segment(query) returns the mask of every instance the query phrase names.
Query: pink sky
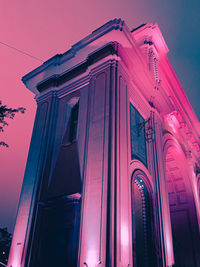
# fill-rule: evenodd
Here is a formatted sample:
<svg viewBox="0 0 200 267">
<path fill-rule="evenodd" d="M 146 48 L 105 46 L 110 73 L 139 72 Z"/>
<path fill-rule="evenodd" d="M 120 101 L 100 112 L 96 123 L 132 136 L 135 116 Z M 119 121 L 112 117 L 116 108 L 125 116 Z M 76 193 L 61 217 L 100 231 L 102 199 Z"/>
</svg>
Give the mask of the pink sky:
<svg viewBox="0 0 200 267">
<path fill-rule="evenodd" d="M 44 60 L 44 61 L 56 54 L 65 52 L 75 43 L 109 20 L 116 17 L 124 19 L 131 29 L 145 22 L 157 22 L 170 50 L 169 58 L 199 118 L 200 117 L 199 98 L 200 94 L 199 89 L 200 79 L 199 70 L 200 54 L 199 50 L 200 34 L 200 24 L 199 20 L 200 8 L 200 2 L 196 0 L 176 0 L 172 1 L 148 0 L 142 0 L 138 1 L 130 0 L 104 0 L 100 1 L 92 0 L 76 0 L 72 1 L 66 0 L 0 0 L 0 41 L 8 44 Z M 9 231 L 13 231 L 17 208 L 24 172 L 33 125 L 36 107 L 34 99 L 34 95 L 27 90 L 21 81 L 21 77 L 38 66 L 40 62 L 0 44 L 0 99 L 5 104 L 12 107 L 17 107 L 22 106 L 27 108 L 25 115 L 18 114 L 13 121 L 9 121 L 9 126 L 1 136 L 1 139 L 9 143 L 9 148 L 0 147 L 0 165 L 1 169 L 0 182 L 0 227 L 8 227 Z"/>
</svg>

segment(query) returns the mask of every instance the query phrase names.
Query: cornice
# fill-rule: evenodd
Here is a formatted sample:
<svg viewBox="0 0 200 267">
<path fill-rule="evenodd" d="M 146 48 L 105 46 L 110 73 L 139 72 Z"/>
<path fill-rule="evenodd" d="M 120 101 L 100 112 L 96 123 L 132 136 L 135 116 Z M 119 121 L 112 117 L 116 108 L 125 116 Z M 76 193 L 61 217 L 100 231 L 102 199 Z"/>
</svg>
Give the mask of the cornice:
<svg viewBox="0 0 200 267">
<path fill-rule="evenodd" d="M 43 64 L 26 75 L 22 78 L 22 80 L 26 85 L 26 81 L 37 75 L 42 72 L 48 68 L 52 65 L 56 66 L 57 65 L 61 65 L 63 62 L 68 60 L 76 56 L 76 53 L 81 49 L 89 44 L 112 30 L 129 31 L 127 26 L 122 19 L 113 19 L 106 23 L 102 26 L 95 30 L 90 34 L 72 46 L 70 50 L 67 51 L 63 54 L 57 54 L 43 63 Z"/>
<path fill-rule="evenodd" d="M 43 81 L 37 85 L 37 89 L 40 93 L 46 90 L 50 87 L 57 87 L 78 76 L 86 72 L 87 68 L 103 58 L 110 55 L 118 55 L 118 43 L 116 42 L 111 42 L 90 54 L 88 55 L 87 59 L 66 72 L 59 75 L 58 74 L 50 76 L 47 80 Z"/>
<path fill-rule="evenodd" d="M 169 61 L 167 57 L 166 57 L 164 61 L 160 64 L 160 68 L 162 71 L 162 77 L 164 84 L 164 88 L 166 92 L 167 90 L 171 102 L 174 103 L 174 110 L 175 110 L 180 113 L 181 117 L 182 117 L 182 121 L 186 123 L 191 132 L 193 132 L 194 138 L 199 144 L 200 142 L 200 124 L 192 107 L 180 83 Z"/>
<path fill-rule="evenodd" d="M 119 19 L 115 19 L 106 23 L 92 32 L 92 33 L 78 42 L 72 46 L 71 50 L 76 52 L 86 46 L 90 43 L 104 35 L 108 32 L 112 31 L 113 30 L 119 30 L 121 31 L 126 30 L 127 26 L 124 22 L 123 20 Z M 63 56 L 65 55 L 64 53 Z"/>
<path fill-rule="evenodd" d="M 61 98 L 65 97 L 65 96 L 86 86 L 89 84 L 91 78 L 97 73 L 107 68 L 108 67 L 113 66 L 118 63 L 117 62 L 117 58 L 116 58 L 111 57 L 113 56 L 104 58 L 105 60 L 106 61 L 98 62 L 98 66 L 97 64 L 92 65 L 88 67 L 87 72 L 83 73 L 86 75 L 80 77 L 79 75 L 73 79 L 72 79 L 67 82 L 65 82 L 63 87 L 55 88 L 57 87 L 51 87 L 44 91 L 35 98 L 37 103 L 43 102 L 50 97 L 57 96 L 55 97 Z"/>
</svg>

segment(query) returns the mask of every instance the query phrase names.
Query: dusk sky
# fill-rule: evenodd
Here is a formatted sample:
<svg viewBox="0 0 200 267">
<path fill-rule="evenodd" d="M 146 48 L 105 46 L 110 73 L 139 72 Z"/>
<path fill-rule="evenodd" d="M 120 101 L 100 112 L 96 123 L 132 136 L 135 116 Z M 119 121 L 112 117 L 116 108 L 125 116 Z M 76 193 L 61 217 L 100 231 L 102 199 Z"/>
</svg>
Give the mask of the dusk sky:
<svg viewBox="0 0 200 267">
<path fill-rule="evenodd" d="M 0 0 L 0 100 L 12 108 L 21 106 L 26 107 L 25 115 L 17 114 L 14 120 L 8 121 L 9 125 L 1 136 L 0 141 L 5 141 L 9 144 L 9 148 L 0 147 L 0 227 L 8 227 L 9 232 L 13 232 L 21 186 L 25 168 L 36 109 L 34 95 L 27 90 L 21 81 L 22 76 L 39 66 L 42 62 L 14 50 L 3 44 L 4 43 L 34 56 L 44 61 L 58 53 L 63 53 L 74 44 L 111 19 L 116 18 L 122 18 L 131 29 L 148 22 L 157 23 L 170 50 L 168 57 L 197 115 L 200 120 L 200 109 L 199 105 L 200 91 L 200 9 L 200 0 L 102 0 L 101 1 L 89 0 Z"/>
</svg>

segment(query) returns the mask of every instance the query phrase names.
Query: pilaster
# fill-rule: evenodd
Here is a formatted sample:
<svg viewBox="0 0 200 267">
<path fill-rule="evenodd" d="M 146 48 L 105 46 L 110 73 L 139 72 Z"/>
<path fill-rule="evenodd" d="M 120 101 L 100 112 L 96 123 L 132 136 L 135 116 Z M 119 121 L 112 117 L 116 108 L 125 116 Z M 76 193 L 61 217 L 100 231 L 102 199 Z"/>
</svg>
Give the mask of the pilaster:
<svg viewBox="0 0 200 267">
<path fill-rule="evenodd" d="M 155 133 L 154 139 L 151 144 L 152 152 L 151 160 L 153 165 L 152 175 L 154 176 L 155 182 L 155 190 L 156 208 L 158 216 L 158 220 L 160 231 L 160 240 L 161 250 L 162 256 L 161 254 L 162 262 L 163 266 L 171 266 L 174 264 L 173 243 L 172 238 L 171 223 L 167 187 L 165 173 L 165 166 L 163 148 L 163 133 L 162 122 L 159 116 L 156 111 L 152 111 L 151 115 L 152 125 L 154 129 Z"/>
<path fill-rule="evenodd" d="M 108 144 L 109 136 L 110 92 L 110 66 L 108 66 L 104 69 L 100 68 L 93 69 L 91 73 L 91 78 L 89 86 L 89 100 L 87 126 L 88 131 L 86 137 L 85 169 L 83 176 L 83 194 L 80 235 L 79 260 L 79 266 L 83 266 L 94 267 L 100 265 L 105 267 L 106 261 L 106 254 L 107 208 L 108 172 Z"/>
<path fill-rule="evenodd" d="M 49 139 L 52 133 L 49 130 L 53 113 L 56 111 L 55 106 L 56 97 L 54 94 L 50 94 L 44 101 L 38 103 L 38 105 L 35 122 L 33 132 L 27 163 L 25 173 L 19 204 L 14 234 L 10 251 L 11 251 L 9 258 L 8 266 L 25 266 L 25 260 L 27 247 L 28 245 L 30 229 L 31 228 L 34 211 L 35 204 L 36 198 L 37 200 L 38 187 L 42 174 L 44 170 L 44 161 L 46 160 L 48 153 L 47 151 Z"/>
</svg>

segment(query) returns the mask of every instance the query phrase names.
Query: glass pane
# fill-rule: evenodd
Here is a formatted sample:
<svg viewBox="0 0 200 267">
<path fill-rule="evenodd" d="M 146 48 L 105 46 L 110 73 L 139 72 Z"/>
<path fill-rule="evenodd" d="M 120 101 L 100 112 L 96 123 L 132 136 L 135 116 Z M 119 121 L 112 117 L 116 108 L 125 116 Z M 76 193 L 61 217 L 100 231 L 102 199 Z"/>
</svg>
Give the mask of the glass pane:
<svg viewBox="0 0 200 267">
<path fill-rule="evenodd" d="M 130 106 L 130 125 L 131 145 L 131 159 L 135 159 L 134 158 L 141 160 L 147 167 L 146 150 L 145 129 L 145 121 L 143 117 L 140 114 L 134 107 L 131 103 Z"/>
</svg>

